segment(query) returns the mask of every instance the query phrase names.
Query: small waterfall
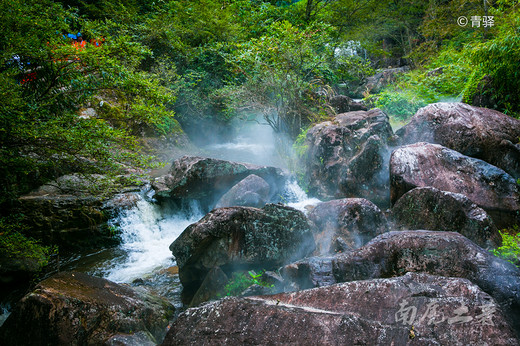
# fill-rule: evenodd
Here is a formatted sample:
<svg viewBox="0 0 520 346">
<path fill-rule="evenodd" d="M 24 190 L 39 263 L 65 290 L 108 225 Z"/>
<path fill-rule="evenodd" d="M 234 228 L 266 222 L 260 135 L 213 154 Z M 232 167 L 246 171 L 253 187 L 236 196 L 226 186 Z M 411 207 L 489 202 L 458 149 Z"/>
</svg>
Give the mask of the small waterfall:
<svg viewBox="0 0 520 346">
<path fill-rule="evenodd" d="M 318 198 L 309 198 L 304 190 L 298 185 L 297 181 L 293 179 L 288 182 L 285 189 L 284 196 L 287 205 L 303 212 L 307 214 L 309 207 L 314 206 L 321 202 Z"/>
<path fill-rule="evenodd" d="M 201 219 L 204 215 L 196 203 L 192 202 L 188 208 L 173 210 L 166 210 L 153 202 L 153 196 L 146 196 L 145 193 L 140 193 L 137 202 L 133 208 L 123 211 L 109 223 L 114 227 L 118 227 L 121 231 L 121 244 L 118 249 L 119 255 L 96 266 L 93 272 L 112 281 L 120 283 L 130 283 L 135 280 L 144 278 L 175 264 L 169 245 L 182 233 L 185 228 Z M 313 206 L 321 201 L 315 198 L 309 198 L 294 179 L 287 183 L 284 193 L 284 201 L 287 205 L 306 213 L 308 206 Z"/>
<path fill-rule="evenodd" d="M 166 211 L 142 194 L 134 207 L 121 213 L 118 217 L 112 220 L 111 224 L 118 227 L 121 231 L 121 243 L 120 248 L 122 255 L 104 263 L 95 271 L 109 280 L 120 283 L 127 283 L 150 275 L 157 271 L 171 266 L 175 264 L 169 245 L 179 236 L 186 227 L 200 219 L 203 215 L 195 201 L 185 210 Z"/>
</svg>

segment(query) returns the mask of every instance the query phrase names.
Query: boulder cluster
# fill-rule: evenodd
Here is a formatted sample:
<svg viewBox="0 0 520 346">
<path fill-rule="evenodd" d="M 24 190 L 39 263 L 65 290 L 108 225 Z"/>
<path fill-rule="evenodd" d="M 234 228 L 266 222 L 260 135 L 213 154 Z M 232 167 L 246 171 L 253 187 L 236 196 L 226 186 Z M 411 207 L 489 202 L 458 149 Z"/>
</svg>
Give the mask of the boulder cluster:
<svg viewBox="0 0 520 346">
<path fill-rule="evenodd" d="M 185 156 L 175 161 L 168 173 L 152 182 L 158 201 L 197 200 L 208 214 L 190 226 L 169 246 L 178 266 L 184 302 L 189 307 L 170 323 L 163 345 L 196 344 L 339 344 L 520 345 L 520 270 L 514 265 L 493 255 L 489 250 L 501 245 L 500 229 L 520 224 L 520 121 L 498 112 L 457 103 L 436 103 L 420 109 L 407 125 L 394 133 L 387 115 L 380 110 L 360 110 L 339 114 L 332 120 L 315 125 L 307 132 L 304 174 L 310 194 L 325 201 L 301 211 L 284 205 L 284 188 L 291 177 L 281 169 L 199 157 Z M 20 328 L 30 323 L 35 334 L 48 327 L 50 331 L 43 340 L 63 344 L 87 338 L 111 345 L 161 342 L 172 307 L 155 296 L 140 297 L 130 289 L 75 273 L 68 273 L 46 279 L 20 303 L 0 331 L 0 338 L 24 333 Z M 238 275 L 254 280 L 235 297 L 223 298 Z"/>
</svg>

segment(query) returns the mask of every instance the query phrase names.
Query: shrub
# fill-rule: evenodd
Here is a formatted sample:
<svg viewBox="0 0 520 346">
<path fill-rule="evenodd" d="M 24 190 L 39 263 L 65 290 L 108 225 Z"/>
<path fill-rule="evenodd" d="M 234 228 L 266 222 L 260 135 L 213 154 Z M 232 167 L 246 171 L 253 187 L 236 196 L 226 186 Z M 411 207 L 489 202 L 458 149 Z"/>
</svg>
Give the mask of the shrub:
<svg viewBox="0 0 520 346">
<path fill-rule="evenodd" d="M 225 292 L 226 296 L 236 296 L 240 294 L 249 287 L 256 284 L 261 286 L 268 287 L 272 287 L 274 286 L 264 282 L 259 278 L 263 275 L 263 271 L 257 274 L 253 271 L 248 271 L 247 273 L 237 272 L 233 273 L 233 276 L 225 287 Z"/>
<path fill-rule="evenodd" d="M 27 237 L 22 233 L 28 228 L 23 222 L 23 215 L 12 215 L 8 217 L 0 217 L 0 258 L 6 260 L 18 260 L 35 262 L 37 267 L 41 269 L 43 267 L 47 265 L 51 254 L 57 250 L 53 247 L 43 246 L 34 239 Z"/>
<path fill-rule="evenodd" d="M 413 94 L 411 91 L 405 92 L 385 90 L 371 100 L 374 106 L 381 109 L 390 116 L 394 116 L 405 119 L 411 117 L 420 108 L 425 106 L 429 103 L 419 96 Z"/>
<path fill-rule="evenodd" d="M 500 232 L 502 239 L 502 245 L 496 249 L 492 250 L 492 253 L 496 256 L 504 259 L 514 264 L 520 268 L 520 228 L 517 224 L 511 229 L 505 229 Z"/>
</svg>

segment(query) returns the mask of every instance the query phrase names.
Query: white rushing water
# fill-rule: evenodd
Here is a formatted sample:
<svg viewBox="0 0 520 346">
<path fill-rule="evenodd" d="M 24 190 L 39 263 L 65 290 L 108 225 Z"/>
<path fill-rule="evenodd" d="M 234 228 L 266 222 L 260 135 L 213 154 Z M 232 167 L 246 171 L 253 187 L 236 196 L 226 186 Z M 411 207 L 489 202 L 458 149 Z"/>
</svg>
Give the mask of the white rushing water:
<svg viewBox="0 0 520 346">
<path fill-rule="evenodd" d="M 122 241 L 119 249 L 123 254 L 103 263 L 97 267 L 96 271 L 109 280 L 120 283 L 130 283 L 135 280 L 144 278 L 175 264 L 169 245 L 181 234 L 186 227 L 202 218 L 203 214 L 194 202 L 188 209 L 173 211 L 164 210 L 141 194 L 138 201 L 134 207 L 121 213 L 121 214 L 110 222 L 120 228 Z M 321 201 L 315 198 L 309 198 L 296 181 L 289 181 L 283 195 L 287 205 L 307 213 L 306 207 L 315 205 Z"/>
<path fill-rule="evenodd" d="M 147 278 L 175 264 L 169 245 L 181 234 L 186 227 L 199 220 L 204 216 L 196 204 L 182 210 L 165 210 L 153 202 L 153 196 L 142 193 L 135 207 L 121 213 L 116 219 L 112 220 L 112 224 L 120 229 L 122 242 L 118 249 L 115 257 L 96 266 L 95 273 L 115 282 L 124 283 L 130 283 L 137 279 Z M 257 122 L 249 122 L 242 125 L 234 139 L 228 142 L 208 145 L 204 149 L 207 156 L 220 159 L 264 165 L 283 167 L 285 163 L 281 156 L 288 145 L 276 136 L 270 126 Z M 288 182 L 286 187 L 282 194 L 284 203 L 306 213 L 306 206 L 313 206 L 320 202 L 318 199 L 308 197 L 295 180 Z"/>
<path fill-rule="evenodd" d="M 104 264 L 100 270 L 104 277 L 112 281 L 128 283 L 151 274 L 156 271 L 174 265 L 174 260 L 169 246 L 182 232 L 188 226 L 197 221 L 204 215 L 194 203 L 188 210 L 178 211 L 168 214 L 157 205 L 141 196 L 135 207 L 122 212 L 116 219 L 112 220 L 112 224 L 116 224 L 120 228 L 122 241 L 120 248 L 125 254 L 123 258 L 118 257 Z"/>
<path fill-rule="evenodd" d="M 322 201 L 316 198 L 309 198 L 306 193 L 298 184 L 296 180 L 291 180 L 293 181 L 288 182 L 286 186 L 285 193 L 286 197 L 287 205 L 303 212 L 307 213 L 309 207 L 314 206 Z"/>
</svg>

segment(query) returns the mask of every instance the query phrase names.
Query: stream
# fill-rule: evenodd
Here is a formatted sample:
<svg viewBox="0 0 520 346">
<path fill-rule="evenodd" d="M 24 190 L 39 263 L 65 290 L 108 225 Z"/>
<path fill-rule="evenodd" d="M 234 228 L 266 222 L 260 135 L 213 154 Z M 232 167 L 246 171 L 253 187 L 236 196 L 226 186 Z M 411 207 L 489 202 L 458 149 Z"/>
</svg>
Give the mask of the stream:
<svg viewBox="0 0 520 346">
<path fill-rule="evenodd" d="M 108 223 L 120 230 L 121 244 L 114 248 L 102 249 L 76 255 L 63 261 L 60 266 L 60 270 L 72 270 L 84 272 L 116 282 L 143 287 L 168 299 L 179 311 L 182 307 L 181 296 L 182 287 L 179 280 L 177 267 L 169 246 L 183 231 L 189 225 L 201 219 L 204 215 L 196 201 L 186 205 L 181 208 L 157 204 L 154 198 L 154 191 L 146 185 L 140 192 L 136 193 L 138 200 L 133 208 L 123 211 Z M 279 145 L 269 126 L 255 123 L 242 128 L 233 140 L 204 146 L 197 155 L 261 165 L 285 166 Z M 282 199 L 288 205 L 305 212 L 305 206 L 318 204 L 319 199 L 309 198 L 296 181 L 292 180 L 287 182 Z"/>
</svg>

